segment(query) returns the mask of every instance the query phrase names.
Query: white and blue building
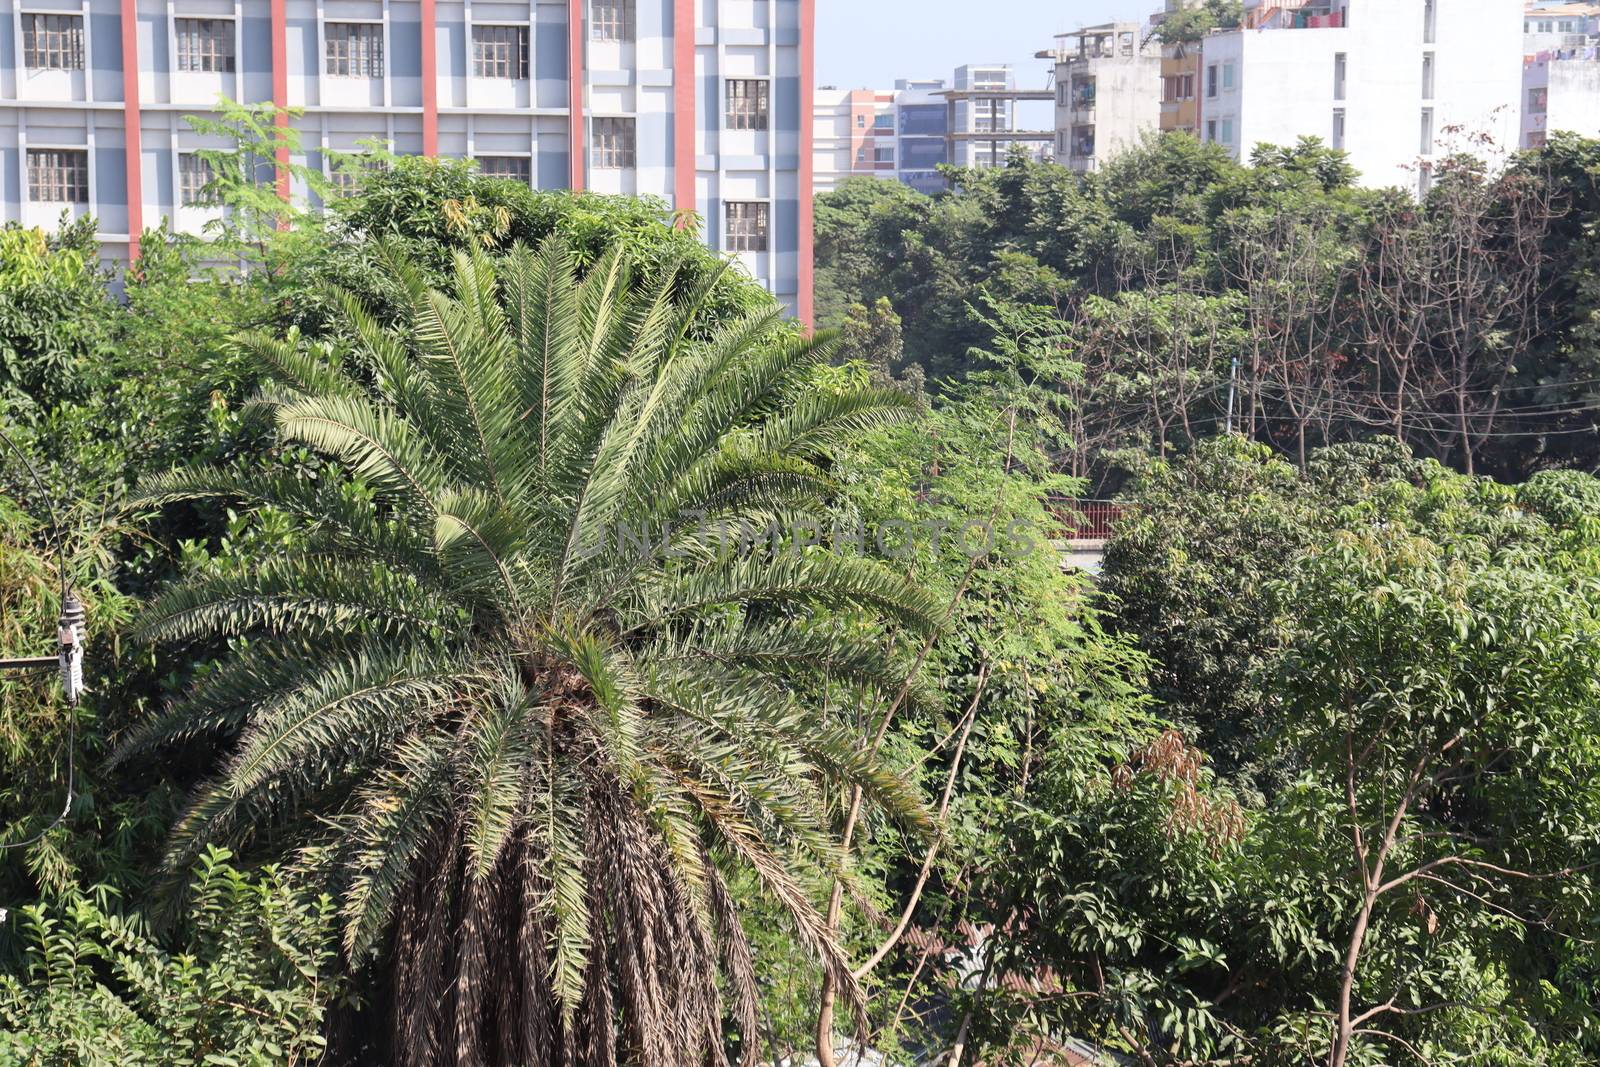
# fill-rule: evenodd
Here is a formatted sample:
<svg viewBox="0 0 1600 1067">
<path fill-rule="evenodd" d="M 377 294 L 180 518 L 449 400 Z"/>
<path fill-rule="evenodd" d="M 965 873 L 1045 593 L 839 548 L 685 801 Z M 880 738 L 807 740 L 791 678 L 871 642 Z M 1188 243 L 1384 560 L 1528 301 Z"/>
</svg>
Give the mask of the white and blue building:
<svg viewBox="0 0 1600 1067">
<path fill-rule="evenodd" d="M 380 141 L 396 153 L 475 158 L 484 170 L 542 187 L 657 196 L 674 210 L 698 213 L 708 246 L 735 258 L 803 320 L 811 315 L 811 124 L 814 0 L 7 0 L 0 20 L 0 203 L 5 219 L 51 228 L 63 217 L 94 216 L 108 260 L 136 257 L 140 232 L 167 219 L 172 228 L 196 233 L 215 212 L 199 193 L 208 178 L 197 150 L 227 146 L 193 131 L 184 116 L 210 113 L 219 96 L 295 109 L 304 165 L 342 181 L 334 156 Z"/>
</svg>

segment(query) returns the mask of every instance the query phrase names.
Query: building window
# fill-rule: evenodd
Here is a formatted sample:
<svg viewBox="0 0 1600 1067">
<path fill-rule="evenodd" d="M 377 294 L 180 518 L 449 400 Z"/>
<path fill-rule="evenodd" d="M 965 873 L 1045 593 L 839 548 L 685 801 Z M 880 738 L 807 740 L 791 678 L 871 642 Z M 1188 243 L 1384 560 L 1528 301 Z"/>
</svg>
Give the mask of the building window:
<svg viewBox="0 0 1600 1067">
<path fill-rule="evenodd" d="M 764 202 L 728 202 L 725 206 L 726 221 L 725 240 L 725 249 L 732 251 L 762 252 L 768 249 L 768 204 Z"/>
<path fill-rule="evenodd" d="M 1434 112 L 1432 108 L 1425 108 L 1421 110 L 1420 133 L 1420 151 L 1422 155 L 1431 155 L 1434 150 Z"/>
<path fill-rule="evenodd" d="M 859 129 L 865 128 L 866 124 L 866 119 L 864 114 L 855 114 L 855 126 Z"/>
<path fill-rule="evenodd" d="M 634 0 L 592 0 L 591 11 L 591 38 L 597 41 L 625 42 L 633 40 L 634 24 Z"/>
<path fill-rule="evenodd" d="M 876 132 L 892 135 L 894 128 L 894 117 L 892 113 L 886 112 L 875 114 L 873 127 Z"/>
<path fill-rule="evenodd" d="M 726 83 L 726 121 L 728 129 L 739 130 L 767 130 L 769 119 L 769 82 L 764 79 L 729 79 Z"/>
<path fill-rule="evenodd" d="M 1095 126 L 1079 126 L 1073 128 L 1071 155 L 1075 157 L 1087 158 L 1095 156 Z"/>
<path fill-rule="evenodd" d="M 177 68 L 178 72 L 213 73 L 233 73 L 235 69 L 235 28 L 232 19 L 205 19 L 179 18 L 174 21 L 177 50 Z"/>
<path fill-rule="evenodd" d="M 1193 99 L 1194 93 L 1194 75 L 1190 74 L 1167 76 L 1164 80 L 1164 101 L 1168 103 Z"/>
<path fill-rule="evenodd" d="M 383 40 L 383 25 L 376 23 L 341 23 L 331 22 L 325 24 L 326 72 L 330 76 L 369 78 L 382 78 L 384 73 Z"/>
<path fill-rule="evenodd" d="M 1425 165 L 1419 168 L 1418 179 L 1418 192 L 1421 197 L 1427 197 L 1433 188 L 1433 176 L 1431 166 Z"/>
<path fill-rule="evenodd" d="M 1424 53 L 1422 72 L 1422 99 L 1433 99 L 1435 94 L 1435 70 L 1436 58 L 1434 52 Z"/>
<path fill-rule="evenodd" d="M 630 168 L 635 165 L 635 146 L 636 124 L 633 118 L 594 118 L 592 131 L 593 143 L 592 163 L 598 169 L 619 169 Z"/>
<path fill-rule="evenodd" d="M 1206 96 L 1209 98 L 1215 98 L 1218 94 L 1218 67 L 1214 64 L 1207 67 L 1206 76 Z"/>
<path fill-rule="evenodd" d="M 1334 57 L 1334 81 L 1333 100 L 1342 101 L 1346 99 L 1347 66 L 1347 53 L 1336 53 Z"/>
<path fill-rule="evenodd" d="M 207 189 L 214 180 L 214 172 L 208 160 L 194 153 L 181 153 L 179 157 L 179 195 L 181 206 L 210 206 L 214 201 Z"/>
<path fill-rule="evenodd" d="M 880 169 L 894 169 L 895 151 L 894 147 L 874 146 L 874 165 Z"/>
<path fill-rule="evenodd" d="M 1234 142 L 1234 125 L 1232 119 L 1222 119 L 1220 122 L 1220 139 L 1223 144 L 1231 146 Z"/>
<path fill-rule="evenodd" d="M 1235 64 L 1231 62 L 1222 64 L 1222 85 L 1224 90 L 1231 90 L 1235 88 Z"/>
<path fill-rule="evenodd" d="M 1437 13 L 1436 0 L 1425 0 L 1424 7 L 1424 22 L 1423 39 L 1426 44 L 1436 43 L 1436 17 Z"/>
<path fill-rule="evenodd" d="M 475 158 L 481 174 L 486 177 L 515 180 L 529 185 L 531 181 L 531 161 L 529 156 L 480 156 Z"/>
<path fill-rule="evenodd" d="M 1531 149 L 1538 149 L 1547 146 L 1547 133 L 1544 131 L 1532 131 L 1527 136 L 1527 147 Z"/>
<path fill-rule="evenodd" d="M 27 154 L 29 199 L 34 202 L 88 204 L 88 155 L 86 150 L 68 149 L 30 149 Z"/>
<path fill-rule="evenodd" d="M 1341 150 L 1345 148 L 1346 126 L 1346 112 L 1343 108 L 1334 110 L 1333 115 L 1331 144 L 1334 149 Z"/>
<path fill-rule="evenodd" d="M 365 159 L 349 154 L 340 153 L 332 163 L 328 177 L 331 187 L 341 195 L 350 195 L 359 191 L 369 175 L 383 170 L 385 165 L 381 159 Z"/>
<path fill-rule="evenodd" d="M 474 24 L 473 29 L 473 76 L 488 79 L 525 80 L 529 78 L 529 30 L 527 26 Z"/>
<path fill-rule="evenodd" d="M 1208 120 L 1206 124 L 1206 141 L 1213 143 L 1217 142 L 1217 124 L 1216 120 Z"/>
<path fill-rule="evenodd" d="M 81 16 L 31 13 L 23 13 L 22 18 L 25 67 L 32 69 L 78 70 L 84 69 L 83 21 Z"/>
<path fill-rule="evenodd" d="M 1548 112 L 1548 87 L 1536 87 L 1528 90 L 1528 111 L 1532 114 L 1543 114 Z"/>
</svg>

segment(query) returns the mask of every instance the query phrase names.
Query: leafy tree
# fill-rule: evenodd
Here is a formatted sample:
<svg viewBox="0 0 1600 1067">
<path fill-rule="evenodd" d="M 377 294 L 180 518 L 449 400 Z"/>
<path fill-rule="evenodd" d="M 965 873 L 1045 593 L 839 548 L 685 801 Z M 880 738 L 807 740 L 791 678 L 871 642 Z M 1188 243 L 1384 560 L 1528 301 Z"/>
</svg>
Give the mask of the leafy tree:
<svg viewBox="0 0 1600 1067">
<path fill-rule="evenodd" d="M 1241 0 L 1201 0 L 1183 4 L 1175 11 L 1168 12 L 1156 28 L 1155 35 L 1166 45 L 1197 42 L 1213 31 L 1237 28 L 1242 23 L 1244 6 Z"/>
<path fill-rule="evenodd" d="M 856 304 L 848 309 L 847 316 L 839 334 L 841 360 L 860 362 L 870 368 L 873 382 L 878 385 L 897 385 L 915 397 L 922 397 L 925 379 L 920 366 L 914 364 L 905 368 L 903 377 L 899 376 L 904 354 L 901 321 L 887 298 L 880 298 L 871 308 Z"/>
<path fill-rule="evenodd" d="M 178 472 L 149 486 L 149 501 L 222 497 L 282 511 L 305 524 L 303 548 L 292 557 L 250 559 L 191 578 L 150 605 L 140 632 L 178 647 L 197 641 L 248 637 L 178 705 L 142 729 L 130 749 L 236 735 L 172 836 L 171 865 L 180 870 L 207 842 L 281 827 L 339 892 L 345 951 L 357 962 L 389 949 L 397 1063 L 436 1063 L 444 1048 L 493 1063 L 612 1062 L 668 1063 L 723 1055 L 722 968 L 746 1059 L 756 1048 L 752 964 L 721 868 L 742 865 L 772 895 L 852 1003 L 858 988 L 840 948 L 801 889 L 802 872 L 848 875 L 825 819 L 824 783 L 856 785 L 913 829 L 928 819 L 909 784 L 860 752 L 857 732 L 828 709 L 797 699 L 797 680 L 830 677 L 873 688 L 899 682 L 877 632 L 886 619 L 925 631 L 935 608 L 914 585 L 866 562 L 826 554 L 723 551 L 724 532 L 807 510 L 822 483 L 815 451 L 891 420 L 907 403 L 899 392 L 807 388 L 832 345 L 773 336 L 780 312 L 770 305 L 697 341 L 700 299 L 675 299 L 672 275 L 630 286 L 620 249 L 603 255 L 580 281 L 559 237 L 534 254 L 518 246 L 497 265 L 482 253 L 458 256 L 454 298 L 428 289 L 416 269 L 395 267 L 410 302 L 405 333 L 383 330 L 352 302 L 347 327 L 358 342 L 347 370 L 287 342 L 257 336 L 248 343 L 285 383 L 264 400 L 281 438 L 320 452 L 354 481 L 344 493 L 283 476 L 237 476 L 218 469 Z M 854 621 L 845 628 L 813 625 L 823 606 Z"/>
<path fill-rule="evenodd" d="M 1592 512 L 1571 526 L 1528 515 L 1517 490 L 1447 478 L 1391 508 L 1369 508 L 1371 522 L 1353 521 L 1285 583 L 1278 594 L 1294 615 L 1296 632 L 1284 662 L 1278 733 L 1300 755 L 1330 802 L 1323 809 L 1342 831 L 1360 894 L 1345 934 L 1329 1065 L 1341 1067 L 1365 1044 L 1399 1056 L 1436 1037 L 1430 1014 L 1496 1012 L 1444 983 L 1435 996 L 1421 996 L 1411 975 L 1429 968 L 1438 929 L 1469 931 L 1474 957 L 1507 985 L 1506 1000 L 1539 1002 L 1550 969 L 1524 957 L 1524 942 L 1593 936 L 1594 870 L 1600 855 L 1600 573 Z"/>
<path fill-rule="evenodd" d="M 1271 450 L 1236 436 L 1200 441 L 1190 454 L 1145 466 L 1127 493 L 1128 509 L 1107 548 L 1101 582 L 1120 625 L 1135 636 L 1153 661 L 1152 689 L 1167 711 L 1229 776 L 1243 770 L 1266 786 L 1274 766 L 1259 764 L 1264 709 L 1282 639 L 1269 595 L 1271 585 L 1336 527 L 1341 507 L 1376 495 L 1384 485 L 1422 477 L 1425 468 L 1393 444 L 1339 447 L 1314 454 L 1305 473 L 1271 454 Z"/>
<path fill-rule="evenodd" d="M 200 192 L 204 200 L 223 209 L 221 216 L 207 227 L 219 248 L 238 254 L 252 253 L 266 258 L 272 246 L 287 239 L 299 244 L 316 225 L 316 216 L 295 200 L 296 186 L 304 187 L 305 192 L 326 200 L 330 184 L 322 171 L 293 161 L 302 154 L 301 129 L 290 121 L 302 114 L 299 109 L 281 108 L 270 102 L 243 104 L 221 96 L 214 106 L 217 117 L 186 115 L 185 120 L 196 133 L 226 141 L 226 148 L 200 150 L 197 154 L 210 170 L 210 177 Z"/>
<path fill-rule="evenodd" d="M 1142 746 L 1125 739 L 1074 747 L 1063 737 L 1027 799 L 1009 810 L 1003 839 L 1010 864 L 982 914 L 995 927 L 977 1029 L 987 1048 L 1083 1035 L 1152 1063 L 1264 1062 L 1561 1064 L 1587 1062 L 1598 1044 L 1592 1000 L 1594 870 L 1600 859 L 1600 761 L 1595 754 L 1596 521 L 1600 482 L 1579 474 L 1543 475 L 1515 489 L 1421 465 L 1410 478 L 1369 478 L 1396 458 L 1330 449 L 1312 467 L 1344 466 L 1346 490 L 1319 497 L 1330 517 L 1309 528 L 1298 551 L 1264 535 L 1256 559 L 1241 540 L 1228 551 L 1247 572 L 1272 558 L 1279 572 L 1254 594 L 1260 624 L 1278 646 L 1241 668 L 1257 676 L 1257 751 L 1281 753 L 1282 782 L 1261 794 L 1240 790 L 1175 732 Z"/>
<path fill-rule="evenodd" d="M 1075 487 L 1051 462 L 1063 428 L 1037 378 L 1068 373 L 1056 338 L 1025 311 L 1000 307 L 1005 338 L 987 358 L 996 367 L 941 395 L 919 423 L 886 429 L 833 456 L 842 491 L 838 520 L 846 530 L 863 530 L 864 550 L 928 586 L 950 607 L 940 638 L 928 649 L 926 675 L 938 686 L 913 706 L 894 710 L 884 749 L 893 764 L 920 776 L 926 793 L 941 797 L 944 834 L 926 847 L 880 819 L 867 824 L 858 837 L 863 866 L 885 870 L 890 893 L 842 908 L 841 929 L 865 961 L 856 971 L 875 993 L 871 1044 L 910 1057 L 934 1051 L 958 1026 L 968 1004 L 953 993 L 965 962 L 948 953 L 984 915 L 1000 879 L 987 872 L 1008 868 L 1014 857 L 1003 827 L 1010 809 L 1063 753 L 1144 731 L 1143 661 L 1127 641 L 1106 632 L 1083 574 L 1064 572 L 1050 539 L 1059 527 L 1050 499 Z M 797 992 L 780 955 L 768 987 L 781 992 L 786 1011 L 801 1001 L 803 1028 L 817 1017 L 807 982 Z M 914 1022 L 912 1004 L 951 1004 L 934 1028 Z M 885 708 L 867 703 L 862 721 L 869 729 L 884 722 Z"/>
<path fill-rule="evenodd" d="M 130 619 L 137 602 L 115 587 L 106 544 L 82 546 L 67 562 L 70 585 L 86 607 L 88 629 L 95 641 L 86 670 L 91 692 L 83 707 L 71 708 L 62 699 L 52 671 L 0 674 L 0 903 L 32 897 L 36 886 L 59 892 L 68 890 L 84 872 L 97 878 L 126 873 L 128 856 L 81 830 L 94 823 L 127 831 L 129 844 L 150 838 L 135 831 L 139 814 L 122 806 L 114 788 L 107 788 L 89 754 L 99 746 L 101 717 L 114 718 L 117 710 L 102 693 L 117 670 L 107 637 Z M 38 530 L 33 520 L 0 497 L 0 656 L 44 656 L 54 652 L 62 577 L 57 553 L 37 547 L 56 533 Z M 62 820 L 65 802 L 71 801 L 71 824 Z"/>
<path fill-rule="evenodd" d="M 285 326 L 294 325 L 313 337 L 341 327 L 343 310 L 337 294 L 342 291 L 358 295 L 385 324 L 403 320 L 407 297 L 385 262 L 395 254 L 414 264 L 434 286 L 447 285 L 459 251 L 507 252 L 518 243 L 536 247 L 554 232 L 564 236 L 578 265 L 586 270 L 607 253 L 620 248 L 632 272 L 649 282 L 668 275 L 675 279 L 675 296 L 686 299 L 706 285 L 704 325 L 723 323 L 774 303 L 768 293 L 704 246 L 691 219 L 670 214 L 665 203 L 655 198 L 534 190 L 527 183 L 481 175 L 472 161 L 398 156 L 388 166 L 368 173 L 358 195 L 336 198 L 325 230 L 314 250 L 294 257 L 283 271 L 276 293 Z"/>
<path fill-rule="evenodd" d="M 83 397 L 95 371 L 94 362 L 110 355 L 114 319 L 105 281 L 95 266 L 98 253 L 92 221 L 72 224 L 51 238 L 40 230 L 9 223 L 0 231 L 0 402 L 19 424 L 37 421 L 45 397 Z"/>
<path fill-rule="evenodd" d="M 230 852 L 211 848 L 197 860 L 181 951 L 168 950 L 138 914 L 122 914 L 111 905 L 118 894 L 106 887 L 28 906 L 8 919 L 26 945 L 25 966 L 15 974 L 0 973 L 0 1061 L 21 1064 L 75 1064 L 91 1067 L 228 1064 L 249 1067 L 308 1064 L 322 1059 L 324 1018 L 343 988 L 326 975 L 335 957 L 337 907 L 327 896 L 311 898 L 295 890 L 274 867 L 250 876 L 229 865 Z"/>
</svg>

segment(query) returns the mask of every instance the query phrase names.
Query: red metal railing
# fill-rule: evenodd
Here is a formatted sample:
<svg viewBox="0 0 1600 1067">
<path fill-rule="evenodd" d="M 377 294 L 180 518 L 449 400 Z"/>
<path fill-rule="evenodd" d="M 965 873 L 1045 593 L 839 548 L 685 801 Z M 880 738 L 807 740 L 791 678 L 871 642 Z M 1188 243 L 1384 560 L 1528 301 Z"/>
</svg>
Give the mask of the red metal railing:
<svg viewBox="0 0 1600 1067">
<path fill-rule="evenodd" d="M 1060 523 L 1059 536 L 1071 540 L 1104 540 L 1111 537 L 1115 524 L 1127 510 L 1127 506 L 1110 500 L 1066 498 L 1052 498 L 1048 504 L 1052 516 Z"/>
</svg>

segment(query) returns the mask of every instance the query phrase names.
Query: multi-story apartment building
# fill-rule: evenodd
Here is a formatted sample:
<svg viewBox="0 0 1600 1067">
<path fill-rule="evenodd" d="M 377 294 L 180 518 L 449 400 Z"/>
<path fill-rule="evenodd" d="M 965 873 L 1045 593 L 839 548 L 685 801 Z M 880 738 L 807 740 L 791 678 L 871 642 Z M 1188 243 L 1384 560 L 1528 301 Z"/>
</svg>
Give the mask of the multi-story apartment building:
<svg viewBox="0 0 1600 1067">
<path fill-rule="evenodd" d="M 194 230 L 214 211 L 201 203 L 207 176 L 196 149 L 225 146 L 194 133 L 183 117 L 213 108 L 218 96 L 296 109 L 305 166 L 332 170 L 330 150 L 351 151 L 374 139 L 401 153 L 474 158 L 489 173 L 525 180 L 538 187 L 656 195 L 675 208 L 701 214 L 707 244 L 736 258 L 804 320 L 811 314 L 811 124 L 814 0 L 11 0 L 11 15 L 0 26 L 0 154 L 5 218 L 50 227 L 63 214 L 96 217 L 109 259 L 136 254 L 140 230 L 166 219 L 177 229 Z"/>
<path fill-rule="evenodd" d="M 1056 160 L 1082 173 L 1096 169 L 1119 153 L 1136 146 L 1147 133 L 1161 129 L 1163 56 L 1158 43 L 1137 22 L 1120 22 L 1085 28 L 1057 37 L 1055 74 L 1056 96 L 1055 102 Z"/>
<path fill-rule="evenodd" d="M 1017 104 L 1023 101 L 1046 102 L 1053 96 L 1047 89 L 1018 89 L 1009 65 L 968 65 L 957 68 L 952 79 L 898 79 L 893 90 L 820 88 L 813 99 L 816 191 L 830 191 L 847 177 L 864 176 L 894 179 L 928 194 L 945 190 L 948 183 L 936 168 L 947 163 L 972 168 L 1003 165 L 1014 145 L 1025 145 L 1034 158 L 1048 158 L 1048 152 L 1039 150 L 1053 139 L 1051 131 L 1018 129 Z"/>
<path fill-rule="evenodd" d="M 1160 129 L 1164 132 L 1198 133 L 1198 87 L 1200 83 L 1200 47 L 1198 41 L 1175 41 L 1163 45 L 1161 66 L 1162 84 L 1160 115 Z M 1165 0 L 1164 9 L 1150 16 L 1151 32 L 1155 33 L 1166 19 L 1187 8 L 1195 6 L 1200 0 Z"/>
<path fill-rule="evenodd" d="M 1522 107 L 1522 0 L 1247 0 L 1245 29 L 1208 35 L 1201 44 L 1200 126 L 1203 139 L 1223 145 L 1237 158 L 1246 158 L 1258 143 L 1291 145 L 1301 136 L 1314 135 L 1348 152 L 1365 185 L 1405 185 L 1424 192 L 1431 184 L 1431 168 L 1441 153 L 1467 148 L 1468 137 L 1487 136 L 1497 152 L 1513 151 L 1519 140 Z"/>
<path fill-rule="evenodd" d="M 1524 47 L 1530 53 L 1551 50 L 1567 50 L 1592 46 L 1600 36 L 1600 2 L 1552 2 L 1548 0 L 1529 0 L 1524 11 Z"/>
<path fill-rule="evenodd" d="M 1600 56 L 1591 48 L 1584 54 L 1541 53 L 1528 57 L 1523 72 L 1524 95 L 1520 148 L 1536 148 L 1543 146 L 1554 132 L 1569 132 L 1592 138 L 1600 138 Z"/>
<path fill-rule="evenodd" d="M 978 66 L 966 65 L 955 69 L 952 87 L 959 95 L 951 95 L 950 127 L 953 133 L 989 134 L 998 135 L 1016 130 L 1014 101 L 1006 94 L 1016 86 L 1013 71 L 1009 65 Z M 1004 164 L 1010 142 L 995 138 L 985 140 L 974 137 L 953 140 L 953 162 L 962 166 L 989 167 Z"/>
<path fill-rule="evenodd" d="M 895 92 L 868 89 L 843 90 L 824 85 L 814 93 L 813 108 L 814 168 L 816 192 L 830 192 L 845 178 L 853 176 L 897 177 L 897 149 Z"/>
<path fill-rule="evenodd" d="M 1592 138 L 1600 137 L 1600 3 L 1551 3 L 1534 0 L 1525 7 L 1521 147 L 1540 148 L 1554 132 L 1569 132 Z"/>
<path fill-rule="evenodd" d="M 954 161 L 950 135 L 951 121 L 949 102 L 941 95 L 947 86 L 944 80 L 901 80 L 893 90 L 840 90 L 827 86 L 815 92 L 813 103 L 815 191 L 829 192 L 847 177 L 862 176 L 894 179 L 928 193 L 944 190 L 946 184 L 936 167 Z"/>
<path fill-rule="evenodd" d="M 1199 90 L 1201 75 L 1201 47 L 1198 42 L 1180 42 L 1164 46 L 1161 63 L 1162 89 L 1160 112 L 1160 129 L 1164 132 L 1182 132 L 1197 135 L 1199 128 Z"/>
</svg>

